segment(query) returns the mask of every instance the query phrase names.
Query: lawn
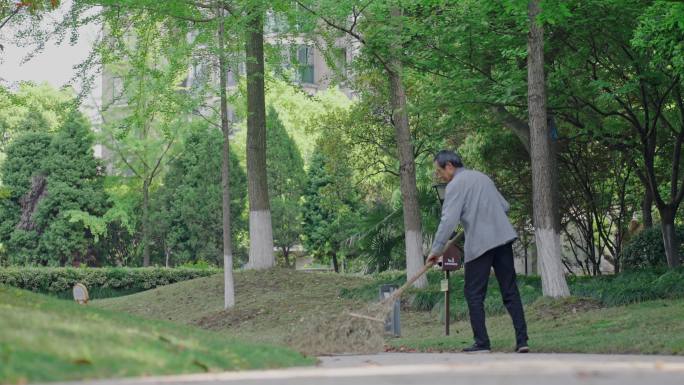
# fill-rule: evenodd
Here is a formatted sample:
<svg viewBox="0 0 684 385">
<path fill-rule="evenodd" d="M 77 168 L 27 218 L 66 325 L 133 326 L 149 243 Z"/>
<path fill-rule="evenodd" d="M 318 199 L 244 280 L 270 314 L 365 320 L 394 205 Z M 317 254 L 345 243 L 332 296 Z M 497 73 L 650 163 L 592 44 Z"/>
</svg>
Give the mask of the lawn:
<svg viewBox="0 0 684 385">
<path fill-rule="evenodd" d="M 340 297 L 341 288 L 354 289 L 372 282 L 371 278 L 342 275 L 333 273 L 302 272 L 281 268 L 275 268 L 264 271 L 240 271 L 235 273 L 236 307 L 228 311 L 223 311 L 223 278 L 221 274 L 182 282 L 127 296 L 94 301 L 93 305 L 111 310 L 127 312 L 143 317 L 178 322 L 216 331 L 228 331 L 232 334 L 246 340 L 277 344 L 283 344 L 303 318 L 313 313 L 338 313 L 345 310 L 357 310 L 365 306 L 366 300 Z"/>
<path fill-rule="evenodd" d="M 606 308 L 596 308 L 596 303 L 575 298 L 557 301 L 541 299 L 526 307 L 530 344 L 534 352 L 669 354 L 684 355 L 684 299 L 658 300 Z M 424 312 L 409 312 L 402 317 L 402 337 L 388 340 L 389 349 L 403 351 L 457 351 L 472 343 L 472 335 L 468 321 L 457 321 L 451 325 L 451 336 L 444 336 L 444 323 L 436 324 L 433 314 Z M 511 352 L 515 345 L 514 334 L 510 319 L 506 314 L 486 318 L 493 351 Z"/>
<path fill-rule="evenodd" d="M 282 367 L 313 364 L 315 360 L 283 347 L 278 347 L 236 340 L 227 333 L 217 333 L 166 321 L 145 319 L 127 314 L 97 308 L 91 305 L 78 305 L 73 302 L 0 285 L 0 384 L 135 376 Z"/>
<path fill-rule="evenodd" d="M 218 275 L 177 283 L 129 296 L 96 301 L 96 306 L 154 319 L 170 320 L 216 331 L 225 331 L 241 338 L 285 345 L 293 329 L 310 314 L 317 312 L 331 313 L 361 309 L 377 296 L 377 284 L 387 281 L 387 274 L 375 278 L 351 276 L 331 273 L 306 273 L 277 268 L 262 272 L 248 271 L 235 273 L 237 300 L 236 309 L 222 311 L 222 277 Z M 638 281 L 635 276 L 623 278 L 582 279 L 571 284 L 574 289 L 583 293 L 597 292 L 595 298 L 572 298 L 558 301 L 541 298 L 537 285 L 538 278 L 520 278 L 529 326 L 531 347 L 538 352 L 563 352 L 684 354 L 684 298 L 677 298 L 682 290 L 668 286 L 672 290 L 655 295 L 674 295 L 675 298 L 651 300 L 613 307 L 616 298 L 643 298 L 639 295 L 626 296 L 637 289 L 629 283 Z M 426 290 L 410 292 L 404 301 L 401 317 L 403 337 L 387 340 L 388 349 L 421 350 L 459 350 L 471 342 L 471 333 L 463 311 L 465 307 L 461 291 L 462 276 L 454 275 L 453 314 L 452 336 L 445 338 L 440 299 L 444 295 L 436 291 L 432 284 L 438 285 L 440 273 L 430 274 L 431 287 Z M 497 288 L 493 282 L 488 299 L 488 324 L 494 350 L 511 351 L 514 344 L 511 322 L 501 306 Z M 653 279 L 663 283 L 662 277 L 649 272 L 641 275 L 641 284 L 646 285 Z M 404 278 L 397 278 L 397 284 Z"/>
</svg>

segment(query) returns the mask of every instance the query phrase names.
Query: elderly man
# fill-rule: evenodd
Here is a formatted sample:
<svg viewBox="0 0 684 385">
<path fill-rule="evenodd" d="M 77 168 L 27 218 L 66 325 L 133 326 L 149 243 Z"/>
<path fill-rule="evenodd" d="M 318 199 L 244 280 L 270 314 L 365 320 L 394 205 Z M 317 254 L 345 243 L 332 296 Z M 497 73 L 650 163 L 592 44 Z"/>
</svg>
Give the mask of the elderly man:
<svg viewBox="0 0 684 385">
<path fill-rule="evenodd" d="M 485 324 L 484 302 L 491 269 L 493 268 L 500 287 L 503 302 L 512 319 L 516 337 L 516 353 L 529 353 L 527 330 L 522 303 L 517 286 L 513 258 L 512 243 L 518 237 L 507 216 L 509 205 L 499 192 L 491 179 L 482 173 L 464 168 L 461 159 L 453 151 L 443 150 L 434 156 L 435 172 L 438 178 L 447 184 L 441 219 L 432 247 L 428 262 L 437 262 L 448 239 L 459 223 L 463 225 L 465 236 L 464 254 L 465 268 L 465 282 L 464 291 L 468 306 L 475 344 L 462 350 L 469 353 L 490 352 L 490 343 Z"/>
</svg>

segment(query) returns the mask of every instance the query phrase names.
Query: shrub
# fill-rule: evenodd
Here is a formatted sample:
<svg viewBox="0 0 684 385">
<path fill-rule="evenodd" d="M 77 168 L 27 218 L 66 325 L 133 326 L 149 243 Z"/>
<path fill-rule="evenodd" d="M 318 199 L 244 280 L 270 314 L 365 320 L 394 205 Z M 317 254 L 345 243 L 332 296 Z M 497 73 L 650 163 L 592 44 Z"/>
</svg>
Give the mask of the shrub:
<svg viewBox="0 0 684 385">
<path fill-rule="evenodd" d="M 658 299 L 679 298 L 684 297 L 684 268 L 674 270 L 656 269 L 648 269 L 629 271 L 616 275 L 592 277 L 579 277 L 572 279 L 569 283 L 572 295 L 596 299 L 606 306 L 618 306 L 626 304 Z"/>
<path fill-rule="evenodd" d="M 624 249 L 622 261 L 624 270 L 632 270 L 648 268 L 656 268 L 666 266 L 666 260 L 661 229 L 658 225 L 643 231 L 630 240 Z M 684 251 L 684 226 L 676 226 L 676 232 L 679 243 L 679 250 L 680 256 Z"/>
<path fill-rule="evenodd" d="M 71 296 L 71 291 L 74 284 L 79 282 L 87 286 L 91 298 L 101 298 L 134 293 L 164 285 L 196 278 L 207 276 L 218 273 L 219 269 L 159 268 L 67 268 L 31 267 L 9 267 L 0 269 L 0 283 L 19 288 L 67 298 Z"/>
</svg>

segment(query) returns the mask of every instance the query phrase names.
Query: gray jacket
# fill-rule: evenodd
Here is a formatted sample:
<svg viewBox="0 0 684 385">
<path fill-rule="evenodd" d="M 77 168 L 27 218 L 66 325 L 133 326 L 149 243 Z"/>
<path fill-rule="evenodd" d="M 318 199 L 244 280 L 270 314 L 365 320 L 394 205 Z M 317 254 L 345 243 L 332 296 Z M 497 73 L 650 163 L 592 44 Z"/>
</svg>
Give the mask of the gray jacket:
<svg viewBox="0 0 684 385">
<path fill-rule="evenodd" d="M 440 223 L 433 242 L 431 254 L 436 255 L 442 255 L 442 251 L 449 237 L 460 223 L 463 225 L 465 236 L 464 254 L 465 264 L 479 257 L 487 251 L 515 240 L 517 235 L 507 216 L 510 207 L 508 203 L 499 192 L 491 179 L 481 172 L 460 168 L 446 187 L 445 199 L 443 205 Z"/>
</svg>

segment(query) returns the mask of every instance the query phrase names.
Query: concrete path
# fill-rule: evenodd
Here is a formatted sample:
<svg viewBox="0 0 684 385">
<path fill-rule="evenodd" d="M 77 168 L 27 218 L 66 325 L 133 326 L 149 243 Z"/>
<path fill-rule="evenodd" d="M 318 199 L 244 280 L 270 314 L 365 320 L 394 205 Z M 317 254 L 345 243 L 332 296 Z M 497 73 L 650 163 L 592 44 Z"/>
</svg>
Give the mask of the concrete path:
<svg viewBox="0 0 684 385">
<path fill-rule="evenodd" d="M 434 385 L 450 384 L 485 385 L 494 384 L 517 385 L 549 384 L 554 385 L 587 384 L 643 385 L 647 384 L 670 385 L 684 385 L 684 357 L 660 356 L 554 354 L 503 354 L 417 353 L 386 353 L 378 355 L 321 357 L 318 367 L 275 370 L 234 372 L 97 381 L 90 382 L 99 385 L 131 385 L 174 384 L 213 385 L 225 384 L 268 385 L 348 385 L 356 384 L 399 385 L 427 384 Z"/>
</svg>

